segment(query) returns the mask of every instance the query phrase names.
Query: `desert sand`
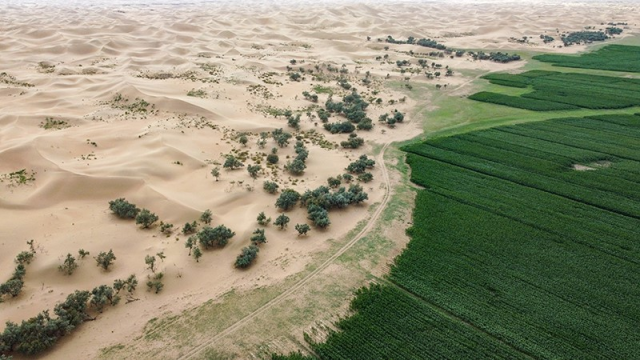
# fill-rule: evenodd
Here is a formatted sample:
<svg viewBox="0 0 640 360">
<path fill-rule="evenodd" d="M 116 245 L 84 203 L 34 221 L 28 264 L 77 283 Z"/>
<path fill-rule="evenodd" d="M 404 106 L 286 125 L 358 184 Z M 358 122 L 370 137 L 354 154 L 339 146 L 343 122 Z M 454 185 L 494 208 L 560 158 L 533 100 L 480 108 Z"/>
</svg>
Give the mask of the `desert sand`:
<svg viewBox="0 0 640 360">
<path fill-rule="evenodd" d="M 326 183 L 326 178 L 344 173 L 344 167 L 363 153 L 375 157 L 382 145 L 419 136 L 425 120 L 412 111 L 429 99 L 412 99 L 402 87 L 385 85 L 405 81 L 394 61 L 411 58 L 407 51 L 429 51 L 410 45 L 391 45 L 376 41 L 391 35 L 397 39 L 428 37 L 459 49 L 572 52 L 585 50 L 584 46 L 561 48 L 537 40 L 540 34 L 555 35 L 557 31 L 574 31 L 612 21 L 628 23 L 621 38 L 635 34 L 640 10 L 635 3 L 525 2 L 367 2 L 353 3 L 305 2 L 282 4 L 249 1 L 176 4 L 141 2 L 6 2 L 1 5 L 0 72 L 6 73 L 0 86 L 0 175 L 24 169 L 36 179 L 22 185 L 0 182 L 0 276 L 8 278 L 14 269 L 13 257 L 35 240 L 36 258 L 28 267 L 23 293 L 0 304 L 0 322 L 20 321 L 52 307 L 76 289 L 87 289 L 135 274 L 141 283 L 135 294 L 136 301 L 107 309 L 96 321 L 86 323 L 46 356 L 55 359 L 96 358 L 100 349 L 136 337 L 149 320 L 161 314 L 174 313 L 218 297 L 232 289 L 241 291 L 277 283 L 305 268 L 315 252 L 327 250 L 332 239 L 343 238 L 357 223 L 370 217 L 370 205 L 380 204 L 395 184 L 388 183 L 379 165 L 373 171 L 374 181 L 362 184 L 370 199 L 361 205 L 330 212 L 331 225 L 327 230 L 312 229 L 308 236 L 298 237 L 293 225 L 308 222 L 304 208 L 288 211 L 291 221 L 285 232 L 270 224 L 256 263 L 247 270 L 234 269 L 233 263 L 240 250 L 248 244 L 260 210 L 274 219 L 280 213 L 273 204 L 277 197 L 261 190 L 266 179 L 301 192 Z M 371 131 L 358 131 L 367 143 L 358 150 L 322 148 L 317 139 L 337 144 L 348 136 L 328 133 L 305 113 L 312 104 L 301 95 L 319 85 L 333 89 L 335 100 L 347 93 L 329 76 L 326 82 L 315 80 L 308 73 L 300 83 L 288 79 L 287 67 L 311 69 L 328 65 L 348 69 L 346 76 L 364 97 L 382 97 L 382 105 L 371 104 L 366 114 L 376 123 L 379 115 L 396 109 L 406 114 L 405 122 L 392 129 L 378 123 Z M 254 181 L 245 169 L 222 170 L 219 182 L 210 175 L 211 169 L 233 151 L 248 152 L 247 166 L 256 154 L 267 153 L 277 145 L 269 138 L 264 150 L 257 145 L 258 134 L 280 128 L 295 133 L 284 118 L 267 114 L 269 108 L 302 112 L 301 131 L 310 153 L 305 174 L 292 177 L 281 168 L 289 156 L 294 158 L 293 144 L 279 150 L 278 172 L 266 170 Z M 213 226 L 223 224 L 237 233 L 225 248 L 206 251 L 198 263 L 188 253 L 179 227 L 196 219 L 208 208 L 213 212 Z M 454 76 L 430 80 L 422 75 L 411 75 L 410 83 L 423 84 L 433 91 L 436 84 L 464 90 L 478 74 L 496 70 L 513 70 L 524 66 L 524 61 L 506 64 L 464 58 L 429 59 L 454 69 Z M 132 221 L 120 220 L 108 210 L 108 201 L 121 197 L 150 210 L 177 228 L 171 236 L 164 236 L 157 228 L 141 229 Z M 160 252 L 167 257 L 158 266 L 165 275 L 165 287 L 159 295 L 145 290 L 146 277 L 150 275 L 143 258 Z M 80 248 L 91 252 L 71 277 L 57 271 L 67 253 L 76 254 Z M 109 272 L 99 269 L 92 257 L 112 248 L 117 259 Z M 144 111 L 123 108 L 141 99 L 150 104 Z M 59 129 L 43 129 L 47 118 L 63 122 Z M 374 80 L 370 88 L 358 83 L 368 71 Z M 236 140 L 242 132 L 250 139 L 245 147 Z M 524 44 L 512 41 L 525 35 L 533 40 Z M 387 53 L 391 62 L 374 60 Z M 319 105 L 324 103 L 329 95 L 319 94 Z M 199 89 L 201 97 L 186 94 Z"/>
</svg>

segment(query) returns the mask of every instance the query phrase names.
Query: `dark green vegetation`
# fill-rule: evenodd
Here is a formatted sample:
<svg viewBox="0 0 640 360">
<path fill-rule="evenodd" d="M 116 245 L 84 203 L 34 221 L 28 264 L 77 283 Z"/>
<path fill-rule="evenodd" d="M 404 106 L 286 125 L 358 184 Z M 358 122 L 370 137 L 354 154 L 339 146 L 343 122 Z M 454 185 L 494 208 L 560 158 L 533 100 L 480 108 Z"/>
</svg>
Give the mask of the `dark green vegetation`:
<svg viewBox="0 0 640 360">
<path fill-rule="evenodd" d="M 26 272 L 25 264 L 29 264 L 33 259 L 35 255 L 35 251 L 23 251 L 16 256 L 15 261 L 17 265 L 11 277 L 5 282 L 0 285 L 0 302 L 3 302 L 4 295 L 11 295 L 11 297 L 17 297 L 21 292 L 24 285 L 24 279 Z M 33 242 L 27 242 L 32 246 Z"/>
<path fill-rule="evenodd" d="M 85 321 L 96 320 L 91 314 L 96 312 L 101 313 L 107 305 L 116 306 L 121 298 L 120 291 L 125 290 L 128 299 L 135 290 L 137 285 L 136 277 L 132 275 L 126 280 L 114 280 L 114 286 L 101 285 L 90 291 L 76 291 L 68 295 L 65 301 L 56 304 L 53 311 L 54 316 L 50 315 L 49 310 L 43 311 L 34 317 L 23 321 L 19 324 L 9 321 L 0 336 L 0 359 L 15 353 L 27 355 L 34 355 L 45 351 L 54 346 L 59 339 L 69 334 Z"/>
<path fill-rule="evenodd" d="M 585 53 L 578 56 L 574 55 L 563 55 L 547 54 L 534 56 L 533 59 L 545 62 L 552 63 L 557 66 L 576 68 L 594 69 L 618 71 L 633 72 L 640 72 L 640 47 L 636 46 L 614 45 L 609 45 L 593 52 Z"/>
<path fill-rule="evenodd" d="M 128 202 L 125 198 L 119 198 L 109 202 L 109 206 L 111 211 L 119 217 L 125 219 L 133 219 L 137 216 L 140 211 L 140 209 L 136 207 L 136 205 Z"/>
<path fill-rule="evenodd" d="M 577 31 L 579 32 L 574 32 L 564 35 L 566 34 L 561 35 L 561 39 L 565 47 L 566 46 L 570 46 L 574 44 L 587 44 L 596 41 L 604 41 L 609 38 L 605 32 L 599 31 Z"/>
<path fill-rule="evenodd" d="M 531 87 L 533 91 L 517 96 L 512 96 L 489 92 L 481 92 L 471 95 L 469 99 L 537 111 L 584 109 L 619 109 L 640 105 L 640 79 L 624 78 L 586 74 L 534 70 L 518 74 L 489 74 L 483 77 L 492 83 L 511 87 L 524 88 Z"/>
<path fill-rule="evenodd" d="M 640 334 L 635 330 L 640 320 L 640 305 L 636 300 L 640 295 L 640 247 L 637 236 L 640 216 L 640 115 L 604 115 L 585 118 L 569 118 L 496 128 L 406 146 L 413 181 L 425 187 L 418 195 L 409 246 L 396 260 L 386 284 L 376 285 L 360 290 L 352 304 L 355 315 L 339 322 L 336 326 L 342 331 L 331 334 L 324 344 L 310 343 L 316 356 L 327 359 L 432 358 L 581 358 L 633 358 L 640 349 Z M 575 164 L 592 167 L 592 171 L 575 171 Z"/>
</svg>

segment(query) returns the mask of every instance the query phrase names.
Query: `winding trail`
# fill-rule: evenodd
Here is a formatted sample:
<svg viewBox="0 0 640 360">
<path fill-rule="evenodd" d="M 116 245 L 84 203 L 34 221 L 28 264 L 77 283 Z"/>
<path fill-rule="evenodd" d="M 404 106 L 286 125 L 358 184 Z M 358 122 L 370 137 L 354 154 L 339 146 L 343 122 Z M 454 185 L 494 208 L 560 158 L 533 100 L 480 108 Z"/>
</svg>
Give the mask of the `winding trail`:
<svg viewBox="0 0 640 360">
<path fill-rule="evenodd" d="M 271 300 L 247 315 L 235 323 L 211 337 L 204 342 L 197 345 L 178 358 L 179 359 L 192 359 L 202 351 L 227 335 L 239 329 L 258 316 L 262 314 L 272 307 L 278 304 L 287 297 L 302 287 L 330 265 L 340 256 L 348 250 L 368 233 L 375 225 L 390 199 L 391 195 L 391 190 L 389 174 L 384 161 L 384 154 L 391 143 L 385 143 L 376 159 L 382 171 L 383 181 L 386 185 L 386 192 L 380 205 L 373 214 L 364 228 L 352 239 L 341 247 L 339 250 L 326 260 L 313 271 L 286 290 Z"/>
</svg>

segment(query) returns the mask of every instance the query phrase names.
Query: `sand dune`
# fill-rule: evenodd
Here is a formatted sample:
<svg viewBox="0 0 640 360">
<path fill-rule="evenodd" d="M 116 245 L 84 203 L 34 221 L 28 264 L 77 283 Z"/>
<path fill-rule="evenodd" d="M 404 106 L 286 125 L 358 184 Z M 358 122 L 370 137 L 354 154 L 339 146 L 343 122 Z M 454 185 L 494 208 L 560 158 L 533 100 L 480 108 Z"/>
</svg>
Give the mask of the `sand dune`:
<svg viewBox="0 0 640 360">
<path fill-rule="evenodd" d="M 562 48 L 537 41 L 538 35 L 577 30 L 611 21 L 628 21 L 623 37 L 636 33 L 640 9 L 633 3 L 606 4 L 490 2 L 325 3 L 307 2 L 294 5 L 278 5 L 272 2 L 186 4 L 126 2 L 80 4 L 74 1 L 65 3 L 2 4 L 0 70 L 15 78 L 14 82 L 0 82 L 0 176 L 23 169 L 34 174 L 36 180 L 23 185 L 0 183 L 0 275 L 6 277 L 13 271 L 13 256 L 27 248 L 26 241 L 33 238 L 39 247 L 35 262 L 28 266 L 25 288 L 20 296 L 0 304 L 0 323 L 24 319 L 52 306 L 76 289 L 89 289 L 135 273 L 142 283 L 150 273 L 145 267 L 144 256 L 162 251 L 168 257 L 159 266 L 166 275 L 165 289 L 159 296 L 140 288 L 135 295 L 142 300 L 111 309 L 59 344 L 47 357 L 55 359 L 96 358 L 101 348 L 120 343 L 139 335 L 146 322 L 163 312 L 177 312 L 230 291 L 273 284 L 304 269 L 314 253 L 330 248 L 329 240 L 343 237 L 356 223 L 367 218 L 369 206 L 380 201 L 386 191 L 378 169 L 373 169 L 374 181 L 363 185 L 370 196 L 366 204 L 330 212 L 332 224 L 327 230 L 314 229 L 304 242 L 297 237 L 293 225 L 308 222 L 304 209 L 291 210 L 289 230 L 266 227 L 268 243 L 263 246 L 256 264 L 247 271 L 235 270 L 232 263 L 257 226 L 255 218 L 261 210 L 274 219 L 280 213 L 274 206 L 276 196 L 263 192 L 262 182 L 269 179 L 301 192 L 325 184 L 328 177 L 342 174 L 348 163 L 382 143 L 410 139 L 422 131 L 415 105 L 425 106 L 428 96 L 414 100 L 406 92 L 381 86 L 387 74 L 398 85 L 405 77 L 393 63 L 398 59 L 410 59 L 408 51 L 425 52 L 432 50 L 408 45 L 390 45 L 376 40 L 391 35 L 398 39 L 428 37 L 456 48 L 577 52 L 585 46 Z M 405 123 L 392 130 L 377 124 L 371 132 L 358 132 L 368 143 L 360 150 L 322 148 L 310 130 L 316 130 L 326 142 L 339 143 L 347 136 L 327 133 L 317 121 L 314 105 L 301 95 L 317 85 L 331 87 L 335 99 L 347 93 L 332 80 L 326 83 L 307 72 L 303 82 L 292 81 L 286 73 L 287 67 L 310 69 L 327 65 L 348 70 L 348 79 L 372 101 L 378 96 L 385 101 L 368 109 L 371 119 L 397 109 L 408 115 Z M 186 254 L 185 236 L 176 231 L 167 238 L 156 227 L 142 231 L 132 222 L 116 218 L 108 209 L 108 201 L 122 197 L 151 210 L 178 229 L 199 217 L 203 210 L 212 209 L 214 225 L 225 224 L 237 234 L 225 248 L 207 252 L 198 264 Z M 257 146 L 258 133 L 287 127 L 286 119 L 268 114 L 275 108 L 301 111 L 301 136 L 310 153 L 304 176 L 294 177 L 284 172 L 283 163 L 296 156 L 291 146 L 279 149 L 278 173 L 267 170 L 254 181 L 245 168 L 221 171 L 219 182 L 212 177 L 210 169 L 223 163 L 226 154 L 247 152 L 246 166 L 278 146 L 270 138 L 264 150 Z M 472 81 L 458 71 L 508 70 L 522 67 L 522 62 L 504 65 L 461 58 L 427 58 L 456 70 L 456 76 L 429 81 L 421 74 L 410 76 L 411 81 L 433 89 L 435 84 L 460 88 Z M 80 261 L 80 269 L 69 278 L 56 270 L 68 252 L 76 255 L 80 247 L 94 254 L 113 249 L 118 259 L 110 272 L 101 271 L 91 257 Z M 369 89 L 360 80 L 368 70 L 376 83 Z M 530 44 L 517 44 L 508 38 L 530 36 Z M 237 142 L 239 131 L 250 137 L 246 147 Z M 50 129 L 42 128 L 47 118 L 61 122 Z M 327 101 L 328 94 L 319 94 L 319 105 Z M 374 58 L 389 54 L 389 64 Z"/>
</svg>

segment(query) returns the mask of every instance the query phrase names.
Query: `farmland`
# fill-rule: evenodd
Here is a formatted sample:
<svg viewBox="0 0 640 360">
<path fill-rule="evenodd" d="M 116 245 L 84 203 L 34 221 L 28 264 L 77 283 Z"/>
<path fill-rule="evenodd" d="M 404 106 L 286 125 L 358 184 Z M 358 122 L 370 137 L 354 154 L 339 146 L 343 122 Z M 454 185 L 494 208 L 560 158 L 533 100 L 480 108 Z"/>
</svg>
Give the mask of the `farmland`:
<svg viewBox="0 0 640 360">
<path fill-rule="evenodd" d="M 422 358 L 632 358 L 639 352 L 640 336 L 636 330 L 640 321 L 639 288 L 640 246 L 637 235 L 640 218 L 640 115 L 601 115 L 581 118 L 568 118 L 493 128 L 406 146 L 413 181 L 426 188 L 418 193 L 413 226 L 408 231 L 413 240 L 396 260 L 388 279 L 359 291 L 351 306 L 356 314 L 336 324 L 340 331 L 332 334 L 325 343 L 311 345 L 317 357 L 331 359 L 411 358 L 419 354 Z"/>
<path fill-rule="evenodd" d="M 630 72 L 640 72 L 640 47 L 620 45 L 608 45 L 596 51 L 582 54 L 578 56 L 572 55 L 547 54 L 534 56 L 535 60 L 551 63 L 555 66 L 578 68 L 608 70 Z"/>
<path fill-rule="evenodd" d="M 533 90 L 518 96 L 513 96 L 489 92 L 481 92 L 471 95 L 469 99 L 536 111 L 570 110 L 581 109 L 621 109 L 640 105 L 640 79 L 626 78 L 588 74 L 533 70 L 519 74 L 489 74 L 483 77 L 492 83 L 505 86 L 519 88 L 529 88 Z"/>
</svg>

